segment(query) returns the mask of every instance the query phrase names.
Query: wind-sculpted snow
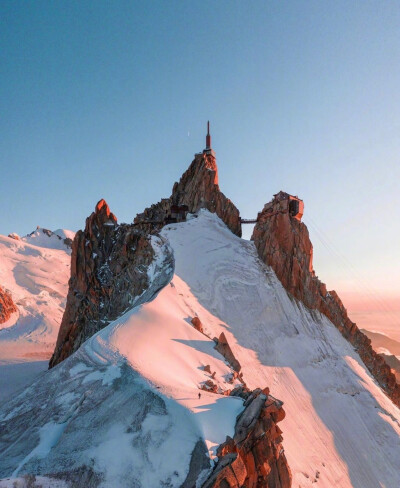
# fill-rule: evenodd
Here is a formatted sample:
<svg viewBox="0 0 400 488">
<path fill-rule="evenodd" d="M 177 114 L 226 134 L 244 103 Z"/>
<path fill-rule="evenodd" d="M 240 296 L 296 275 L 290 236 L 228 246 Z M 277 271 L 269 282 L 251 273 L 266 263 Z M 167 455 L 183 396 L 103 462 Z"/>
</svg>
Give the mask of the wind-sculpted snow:
<svg viewBox="0 0 400 488">
<path fill-rule="evenodd" d="M 283 432 L 283 445 L 293 476 L 293 487 L 394 488 L 400 486 L 400 413 L 374 381 L 353 349 L 326 317 L 308 310 L 287 294 L 273 272 L 258 259 L 254 244 L 234 236 L 216 215 L 202 211 L 185 222 L 164 227 L 160 237 L 152 236 L 155 259 L 148 274 L 151 285 L 137 300 L 136 306 L 86 341 L 73 355 L 43 375 L 28 389 L 0 408 L 0 476 L 19 478 L 27 473 L 64 480 L 69 487 L 200 487 L 209 475 L 218 444 L 235 435 L 236 418 L 244 409 L 242 399 L 223 395 L 238 384 L 231 367 L 215 349 L 212 339 L 223 334 L 240 365 L 244 380 L 251 389 L 269 387 L 272 395 L 284 402 L 286 417 L 279 425 Z M 208 381 L 214 381 L 216 393 L 199 390 Z M 191 324 L 196 315 L 201 322 L 203 334 Z"/>
<path fill-rule="evenodd" d="M 286 455 L 293 474 L 293 487 L 316 486 L 330 488 L 334 486 L 359 488 L 400 487 L 400 411 L 382 391 L 366 369 L 356 352 L 327 318 L 316 312 L 311 313 L 302 305 L 287 294 L 273 272 L 259 260 L 253 243 L 242 240 L 233 235 L 217 217 L 202 211 L 199 217 L 182 224 L 165 228 L 161 234 L 170 241 L 175 257 L 175 275 L 187 284 L 191 294 L 201 307 L 196 309 L 206 333 L 217 337 L 224 332 L 235 355 L 242 367 L 244 380 L 251 389 L 264 384 L 269 386 L 272 394 L 284 402 L 286 417 L 281 425 Z"/>
<path fill-rule="evenodd" d="M 67 481 L 79 482 L 78 486 L 86 487 L 102 485 L 112 487 L 135 486 L 140 487 L 159 486 L 160 482 L 171 483 L 165 486 L 180 486 L 185 479 L 195 438 L 200 438 L 200 432 L 196 432 L 185 409 L 174 402 L 164 398 L 146 383 L 142 377 L 119 358 L 107 358 L 89 354 L 83 348 L 52 371 L 47 372 L 24 393 L 9 405 L 1 419 L 1 445 L 0 477 L 14 477 L 30 472 L 62 478 Z M 186 431 L 186 436 L 181 434 L 182 430 Z M 174 442 L 178 436 L 180 442 Z"/>
<path fill-rule="evenodd" d="M 204 392 L 198 399 L 199 385 L 209 377 L 203 369 L 207 363 L 215 373 L 214 379 L 221 389 L 228 389 L 231 370 L 213 347 L 214 343 L 192 327 L 186 319 L 190 311 L 182 298 L 185 284 L 168 284 L 173 274 L 173 258 L 167 241 L 154 236 L 151 241 L 155 251 L 155 258 L 150 269 L 151 285 L 137 300 L 136 307 L 86 341 L 76 353 L 40 377 L 26 390 L 0 409 L 0 477 L 18 478 L 26 473 L 63 479 L 70 486 L 88 487 L 97 486 L 116 488 L 130 486 L 147 488 L 157 486 L 190 488 L 206 476 L 211 466 L 207 451 L 212 454 L 227 435 L 233 435 L 236 417 L 243 409 L 242 399 Z"/>
</svg>

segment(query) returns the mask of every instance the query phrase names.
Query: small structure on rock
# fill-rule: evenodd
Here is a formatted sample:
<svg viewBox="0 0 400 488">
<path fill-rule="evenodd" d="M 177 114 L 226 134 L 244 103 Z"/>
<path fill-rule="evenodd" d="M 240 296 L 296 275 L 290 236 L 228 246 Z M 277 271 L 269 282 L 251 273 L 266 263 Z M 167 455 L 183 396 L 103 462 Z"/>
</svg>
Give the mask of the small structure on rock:
<svg viewBox="0 0 400 488">
<path fill-rule="evenodd" d="M 262 218 L 268 218 L 280 213 L 287 213 L 300 222 L 304 212 L 304 202 L 296 196 L 291 195 L 285 192 L 281 191 L 279 193 L 275 194 L 273 200 L 264 206 L 263 211 L 258 213 L 257 218 L 253 219 L 240 219 L 241 224 L 256 224 Z"/>
<path fill-rule="evenodd" d="M 170 213 L 167 217 L 165 222 L 166 224 L 173 223 L 177 223 L 186 221 L 187 216 L 189 209 L 190 208 L 186 205 L 172 205 L 170 209 Z"/>
<path fill-rule="evenodd" d="M 274 199 L 263 209 L 265 210 L 271 205 L 271 211 L 277 211 L 288 212 L 291 217 L 295 218 L 300 221 L 303 215 L 304 211 L 304 202 L 296 196 L 294 196 L 282 191 L 274 195 Z"/>
</svg>

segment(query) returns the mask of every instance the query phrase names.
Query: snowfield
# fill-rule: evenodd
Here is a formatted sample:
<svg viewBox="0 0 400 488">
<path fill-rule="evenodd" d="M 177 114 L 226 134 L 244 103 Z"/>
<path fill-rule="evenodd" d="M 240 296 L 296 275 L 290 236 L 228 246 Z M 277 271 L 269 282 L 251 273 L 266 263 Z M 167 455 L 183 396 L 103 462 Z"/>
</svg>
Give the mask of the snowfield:
<svg viewBox="0 0 400 488">
<path fill-rule="evenodd" d="M 210 470 L 216 447 L 229 435 L 233 436 L 237 416 L 244 408 L 241 398 L 223 396 L 223 391 L 234 386 L 228 382 L 233 372 L 220 354 L 215 351 L 214 342 L 196 330 L 189 322 L 192 312 L 182 297 L 187 290 L 177 277 L 176 284 L 170 281 L 173 274 L 173 260 L 170 246 L 161 238 L 152 238 L 157 257 L 148 273 L 152 278 L 152 285 L 138 300 L 138 306 L 89 339 L 75 354 L 53 369 L 43 374 L 27 389 L 0 410 L 0 450 L 6 454 L 0 461 L 0 476 L 14 480 L 27 472 L 50 476 L 54 472 L 67 472 L 66 481 L 81 480 L 83 468 L 86 477 L 81 486 L 123 487 L 192 486 L 197 479 L 199 484 Z M 203 369 L 207 364 L 215 375 L 213 380 L 219 387 L 220 395 L 198 389 L 212 376 Z M 198 461 L 193 475 L 189 471 L 192 452 L 196 452 Z"/>
<path fill-rule="evenodd" d="M 5 323 L 0 325 L 0 402 L 33 379 L 41 371 L 47 369 L 48 360 L 53 352 L 66 302 L 70 272 L 70 255 L 71 251 L 57 235 L 48 236 L 39 229 L 30 235 L 18 240 L 0 235 L 0 284 L 11 292 L 13 300 L 19 310 Z M 60 230 L 56 233 L 73 238 L 73 232 Z"/>
<path fill-rule="evenodd" d="M 259 260 L 253 243 L 234 236 L 215 215 L 202 211 L 185 223 L 168 225 L 152 242 L 157 257 L 149 271 L 151 286 L 137 301 L 136 307 L 86 341 L 74 355 L 44 374 L 27 389 L 0 408 L 0 477 L 16 479 L 30 472 L 44 477 L 61 472 L 66 485 L 79 479 L 83 486 L 120 487 L 191 487 L 196 478 L 198 488 L 210 469 L 217 445 L 233 434 L 236 418 L 243 408 L 242 399 L 222 395 L 230 388 L 231 368 L 216 350 L 211 339 L 223 332 L 242 367 L 244 379 L 250 388 L 270 386 L 271 394 L 283 401 L 287 416 L 281 423 L 286 455 L 293 474 L 293 487 L 348 488 L 398 488 L 400 484 L 400 412 L 382 392 L 350 345 L 326 318 L 315 312 L 311 313 L 287 294 L 273 272 Z M 198 389 L 212 376 L 203 368 L 210 365 L 219 392 L 215 394 Z M 196 315 L 201 319 L 206 336 L 194 329 L 189 320 Z M 190 463 L 193 450 L 200 464 L 194 468 Z"/>
</svg>

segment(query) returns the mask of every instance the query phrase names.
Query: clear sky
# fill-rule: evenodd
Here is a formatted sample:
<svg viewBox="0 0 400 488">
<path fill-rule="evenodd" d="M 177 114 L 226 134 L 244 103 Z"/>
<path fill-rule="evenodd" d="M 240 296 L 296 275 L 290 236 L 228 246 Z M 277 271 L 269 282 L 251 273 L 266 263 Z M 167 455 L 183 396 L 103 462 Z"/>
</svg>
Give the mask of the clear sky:
<svg viewBox="0 0 400 488">
<path fill-rule="evenodd" d="M 28 233 L 38 225 L 52 229 L 61 227 L 77 230 L 102 196 L 121 221 L 130 221 L 145 207 L 170 194 L 172 185 L 191 162 L 193 154 L 204 147 L 206 121 L 210 118 L 222 189 L 240 209 L 243 217 L 254 217 L 272 195 L 281 189 L 300 196 L 305 202 L 305 220 L 314 243 L 316 272 L 330 287 L 370 305 L 379 296 L 385 307 L 400 314 L 400 191 L 400 3 L 396 1 L 187 1 L 0 1 L 0 202 L 1 206 L 0 233 Z"/>
</svg>

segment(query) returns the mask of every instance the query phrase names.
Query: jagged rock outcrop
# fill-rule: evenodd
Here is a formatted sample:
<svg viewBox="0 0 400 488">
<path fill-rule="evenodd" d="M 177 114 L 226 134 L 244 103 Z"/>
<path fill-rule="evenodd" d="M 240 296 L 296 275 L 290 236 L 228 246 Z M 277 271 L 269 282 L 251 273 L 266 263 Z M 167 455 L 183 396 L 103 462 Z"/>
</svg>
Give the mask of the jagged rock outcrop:
<svg viewBox="0 0 400 488">
<path fill-rule="evenodd" d="M 268 389 L 262 390 L 258 389 L 251 393 L 247 393 L 245 403 L 245 409 L 236 421 L 234 439 L 227 437 L 226 442 L 219 446 L 217 453 L 218 462 L 214 470 L 201 488 L 291 488 L 291 474 L 282 445 L 282 432 L 276 424 L 285 418 L 285 414 L 281 402 L 270 396 Z"/>
<path fill-rule="evenodd" d="M 196 316 L 191 319 L 191 322 L 195 329 L 204 334 L 204 332 L 203 328 L 202 323 L 199 318 L 199 317 Z"/>
<path fill-rule="evenodd" d="M 182 176 L 179 182 L 174 183 L 171 197 L 164 199 L 148 208 L 142 213 L 137 215 L 134 221 L 135 225 L 143 229 L 153 232 L 157 231 L 167 223 L 171 215 L 171 208 L 174 206 L 186 206 L 189 213 L 195 213 L 204 208 L 213 213 L 216 213 L 234 234 L 241 236 L 241 228 L 240 215 L 239 211 L 233 203 L 220 191 L 218 183 L 218 170 L 215 157 L 211 154 L 199 153 L 195 157 L 188 169 Z"/>
<path fill-rule="evenodd" d="M 71 275 L 66 307 L 60 328 L 55 350 L 50 362 L 50 367 L 54 366 L 77 350 L 84 341 L 133 306 L 134 299 L 148 287 L 149 281 L 147 270 L 153 259 L 154 254 L 149 235 L 132 225 L 124 224 L 118 225 L 117 220 L 104 200 L 100 200 L 96 206 L 95 210 L 86 220 L 85 230 L 77 232 L 72 246 L 71 265 Z"/>
<path fill-rule="evenodd" d="M 171 198 L 163 198 L 159 203 L 153 204 L 135 217 L 134 221 L 134 225 L 138 228 L 150 233 L 155 233 L 159 231 L 167 222 L 167 218 L 171 211 Z"/>
<path fill-rule="evenodd" d="M 11 317 L 12 313 L 17 312 L 17 308 L 13 301 L 10 293 L 0 286 L 0 324 L 5 323 Z"/>
<path fill-rule="evenodd" d="M 400 385 L 396 383 L 396 378 L 382 356 L 376 353 L 371 346 L 371 340 L 349 319 L 346 309 L 335 291 L 327 291 L 326 285 L 319 280 L 315 274 L 312 263 L 313 249 L 307 227 L 299 220 L 291 216 L 287 208 L 287 201 L 281 200 L 276 196 L 273 201 L 267 204 L 259 215 L 252 237 L 260 257 L 267 265 L 271 266 L 278 278 L 289 293 L 302 302 L 310 309 L 319 311 L 329 318 L 342 334 L 355 348 L 368 369 L 382 388 L 396 405 L 400 406 Z"/>
<path fill-rule="evenodd" d="M 184 173 L 179 182 L 175 183 L 173 189 L 171 199 L 173 205 L 187 205 L 190 212 L 194 213 L 202 208 L 206 208 L 211 212 L 216 213 L 234 234 L 241 236 L 241 228 L 240 215 L 239 211 L 233 203 L 220 191 L 218 183 L 218 170 L 215 157 L 212 154 L 200 153 L 195 155 L 195 158 L 186 172 Z"/>
<path fill-rule="evenodd" d="M 241 366 L 238 360 L 236 359 L 223 331 L 219 337 L 214 339 L 216 343 L 215 349 L 224 357 L 231 366 L 235 372 L 239 373 Z"/>
</svg>

